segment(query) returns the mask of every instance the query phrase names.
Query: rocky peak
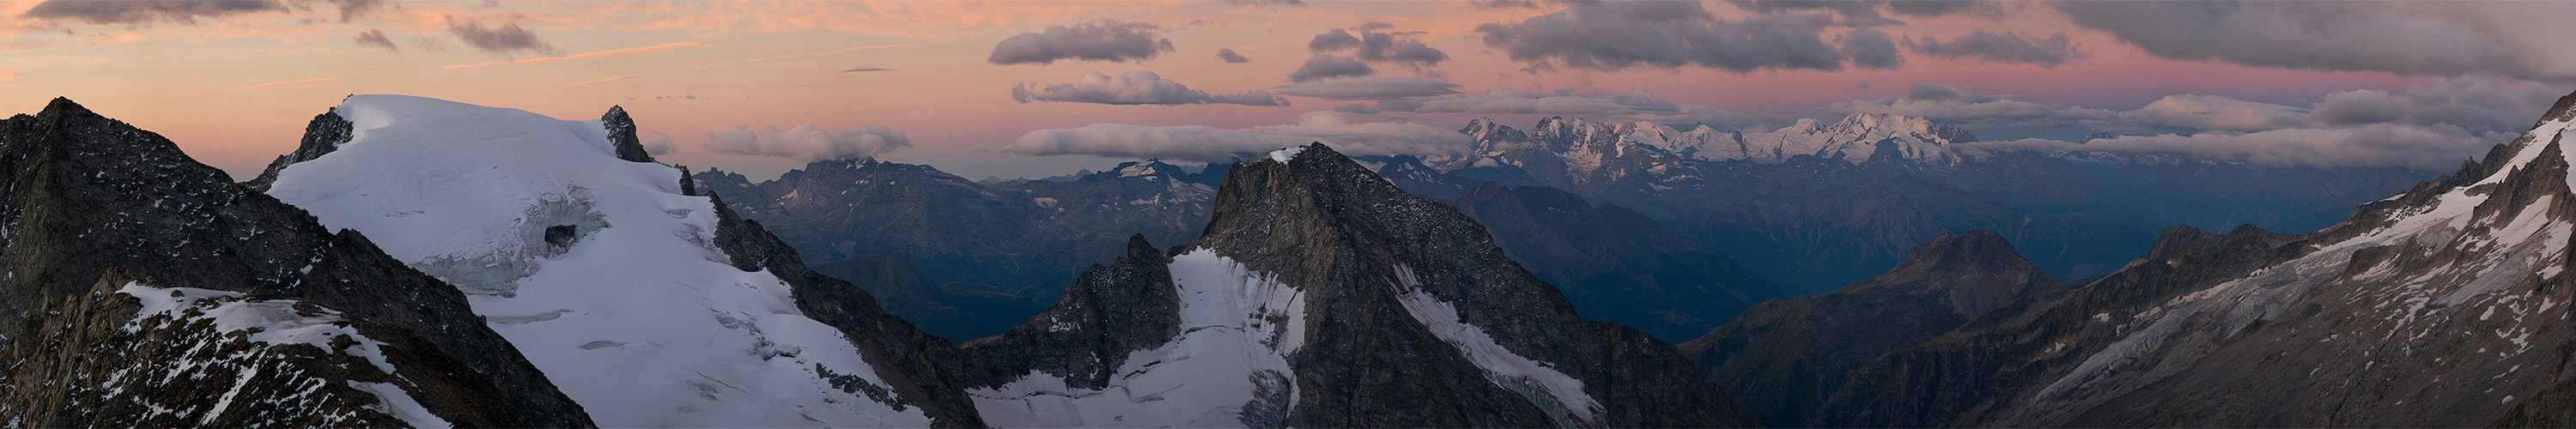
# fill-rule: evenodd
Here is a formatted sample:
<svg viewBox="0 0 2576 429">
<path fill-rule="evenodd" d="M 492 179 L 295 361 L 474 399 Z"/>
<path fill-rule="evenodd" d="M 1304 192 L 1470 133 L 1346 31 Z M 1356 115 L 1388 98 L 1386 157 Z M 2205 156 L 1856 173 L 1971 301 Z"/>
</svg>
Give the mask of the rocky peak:
<svg viewBox="0 0 2576 429">
<path fill-rule="evenodd" d="M 1460 132 L 1479 142 L 1500 141 L 1518 141 L 1526 138 L 1525 134 L 1489 118 L 1477 118 L 1469 122 Z"/>
<path fill-rule="evenodd" d="M 281 426 L 443 421 L 461 426 L 590 426 L 587 415 L 469 310 L 456 289 L 402 265 L 355 232 L 332 233 L 300 210 L 230 181 L 221 171 L 195 162 L 168 140 L 58 98 L 39 114 L 0 121 L 1 222 L 10 226 L 0 242 L 14 256 L 0 266 L 0 359 L 14 363 L 0 374 L 0 395 L 0 420 L 28 426 Z M 315 345 L 257 335 L 265 328 L 234 328 L 194 320 L 226 309 L 286 309 L 299 320 L 328 320 L 336 341 Z M 195 308 L 196 312 L 137 312 L 137 301 Z M 408 398 L 429 411 L 399 416 L 388 404 Z M 288 403 L 297 407 L 225 407 L 227 403 Z M 214 385 L 184 380 L 227 380 Z"/>
<path fill-rule="evenodd" d="M 1887 275 L 1869 282 L 1876 285 L 1905 284 L 1944 294 L 1952 307 L 1959 315 L 1973 318 L 2020 298 L 2063 288 L 2063 284 L 2038 266 L 2023 258 L 2000 234 L 1980 227 L 1959 235 L 1947 233 L 1915 248 L 1909 257 Z"/>
<path fill-rule="evenodd" d="M 1545 138 L 1549 137 L 1570 138 L 1584 138 L 1593 134 L 1608 131 L 1605 127 L 1596 127 L 1594 123 L 1579 118 L 1568 118 L 1560 116 L 1552 116 L 1540 120 L 1531 131 L 1534 136 Z"/>
<path fill-rule="evenodd" d="M 1139 234 L 1127 239 L 1125 253 L 1111 264 L 1090 266 L 1046 312 L 1031 318 L 1029 324 L 1016 327 L 1001 335 L 968 342 L 969 382 L 978 387 L 998 387 L 1034 371 L 1062 377 L 1068 387 L 1097 390 L 1106 388 L 1115 380 L 1130 351 L 1159 348 L 1181 333 L 1179 316 L 1181 301 L 1169 270 L 1170 258 Z"/>
<path fill-rule="evenodd" d="M 1123 162 L 1109 172 L 1098 173 L 1102 175 L 1109 175 L 1114 178 L 1139 178 L 1153 180 L 1176 180 L 1187 175 L 1187 171 L 1177 166 L 1161 162 L 1157 160 Z"/>
<path fill-rule="evenodd" d="M 622 106 L 612 106 L 601 119 L 602 125 L 606 130 L 609 141 L 614 145 L 614 153 L 620 159 L 635 162 L 655 162 L 646 149 L 642 147 L 636 126 Z"/>
<path fill-rule="evenodd" d="M 329 153 L 353 138 L 353 124 L 338 115 L 335 108 L 315 116 L 310 122 L 298 146 L 293 152 L 279 157 L 263 170 L 261 174 L 247 183 L 254 189 L 264 191 L 276 180 L 276 175 L 289 165 L 312 160 Z"/>
<path fill-rule="evenodd" d="M 1325 392 L 1362 388 L 1353 383 L 1396 375 L 1421 390 L 1411 406 L 1461 410 L 1469 420 L 1387 420 L 1393 404 L 1322 395 L 1305 395 L 1290 420 L 1295 425 L 1590 425 L 1730 425 L 1738 422 L 1723 408 L 1666 409 L 1644 403 L 1648 389 L 1657 397 L 1693 396 L 1700 405 L 1725 402 L 1706 386 L 1667 377 L 1689 377 L 1677 352 L 1633 329 L 1577 317 L 1559 292 L 1511 263 L 1480 224 L 1444 204 L 1405 193 L 1352 160 L 1320 143 L 1296 149 L 1283 163 L 1275 155 L 1236 164 L 1218 195 L 1216 213 L 1198 247 L 1278 278 L 1313 299 L 1303 316 L 1312 330 L 1299 354 L 1299 386 L 1318 386 Z M 1539 389 L 1521 382 L 1490 384 L 1483 379 L 1546 379 L 1546 375 L 1499 376 L 1456 355 L 1424 351 L 1458 350 L 1453 339 L 1386 322 L 1409 315 L 1433 326 L 1460 324 L 1492 334 L 1486 353 L 1505 353 L 1572 371 L 1561 375 L 1584 381 L 1580 392 Z M 1353 359 L 1412 354 L 1415 367 L 1395 372 Z M 1639 361 L 1598 360 L 1602 350 L 1629 350 Z M 1491 402 L 1493 393 L 1502 393 L 1529 403 Z M 1428 307 L 1444 307 L 1456 315 L 1427 316 Z"/>
</svg>

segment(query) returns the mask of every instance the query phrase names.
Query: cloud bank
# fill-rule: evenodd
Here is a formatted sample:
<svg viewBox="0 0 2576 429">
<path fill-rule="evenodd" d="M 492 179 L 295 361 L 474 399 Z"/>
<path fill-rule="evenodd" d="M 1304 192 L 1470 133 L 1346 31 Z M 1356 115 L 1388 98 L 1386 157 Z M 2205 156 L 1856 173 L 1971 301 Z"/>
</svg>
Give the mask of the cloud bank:
<svg viewBox="0 0 2576 429">
<path fill-rule="evenodd" d="M 2251 66 L 2308 70 L 2378 71 L 2422 75 L 2497 74 L 2527 79 L 2562 80 L 2576 78 L 2576 52 L 2563 48 L 2566 40 L 2576 39 L 2576 29 L 2563 24 L 2564 17 L 2576 14 L 2576 2 L 2184 2 L 2064 1 L 2053 5 L 2080 26 L 2105 31 L 2160 58 L 2187 60 L 2215 60 Z"/>
<path fill-rule="evenodd" d="M 1164 27 L 1148 22 L 1132 22 L 1104 19 L 1097 22 L 1051 26 L 1040 32 L 1024 33 L 1010 37 L 998 43 L 987 60 L 994 64 L 1052 63 L 1059 60 L 1108 61 L 1115 62 L 1141 61 L 1173 50 L 1172 41 L 1161 36 Z"/>
<path fill-rule="evenodd" d="M 1820 33 L 1834 21 L 1827 15 L 1796 13 L 1767 13 L 1740 20 L 1720 19 L 1695 2 L 1579 2 L 1562 10 L 1514 23 L 1487 23 L 1476 28 L 1486 45 L 1505 51 L 1511 59 L 1532 64 L 1536 68 L 1568 67 L 1603 70 L 1615 70 L 1642 67 L 1665 68 L 1702 67 L 1740 73 L 1771 69 L 1840 70 L 1847 55 Z"/>
<path fill-rule="evenodd" d="M 875 156 L 914 146 L 902 131 L 878 125 L 869 125 L 852 128 L 836 133 L 818 129 L 811 124 L 807 124 L 783 130 L 766 124 L 758 129 L 747 127 L 737 127 L 708 133 L 703 148 L 716 153 L 766 156 L 810 160 L 850 159 Z"/>
<path fill-rule="evenodd" d="M 1939 41 L 1928 37 L 1906 40 L 1907 47 L 1915 53 L 1948 59 L 1973 58 L 1988 63 L 2014 63 L 2033 64 L 2052 68 L 2082 56 L 2073 46 L 2067 35 L 2061 32 L 2047 38 L 2034 38 L 2011 32 L 1993 33 L 1981 29 L 1946 42 Z"/>
<path fill-rule="evenodd" d="M 1015 85 L 1012 90 L 1013 99 L 1019 102 L 1046 101 L 1127 105 L 1151 104 L 1170 105 L 1193 104 L 1234 104 L 1256 106 L 1286 106 L 1289 102 L 1263 90 L 1253 90 L 1237 94 L 1209 94 L 1163 78 L 1152 72 L 1139 70 L 1111 76 L 1096 72 L 1087 72 L 1079 81 L 1069 84 L 1057 84 L 1035 89 L 1027 83 Z"/>
<path fill-rule="evenodd" d="M 1366 76 L 1375 74 L 1376 70 L 1363 62 L 1353 58 L 1326 54 L 1313 56 L 1299 68 L 1291 73 L 1289 79 L 1294 82 L 1304 82 L 1329 78 Z"/>
</svg>

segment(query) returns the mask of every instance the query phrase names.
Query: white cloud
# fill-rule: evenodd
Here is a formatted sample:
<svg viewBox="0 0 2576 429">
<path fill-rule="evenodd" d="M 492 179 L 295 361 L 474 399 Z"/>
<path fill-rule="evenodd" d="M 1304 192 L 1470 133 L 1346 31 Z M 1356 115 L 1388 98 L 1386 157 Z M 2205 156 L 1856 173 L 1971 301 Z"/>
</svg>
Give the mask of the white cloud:
<svg viewBox="0 0 2576 429">
<path fill-rule="evenodd" d="M 861 126 L 834 133 L 818 129 L 811 124 L 785 129 L 765 125 L 760 128 L 738 127 L 708 133 L 705 148 L 716 153 L 755 155 L 814 160 L 848 159 L 874 156 L 910 147 L 912 143 L 902 131 L 878 125 Z"/>
<path fill-rule="evenodd" d="M 2075 151 L 2138 154 L 2181 155 L 2214 160 L 2286 167 L 2342 168 L 2361 167 L 2404 167 L 2425 170 L 2450 169 L 2485 152 L 2489 147 L 2510 137 L 2502 134 L 2475 134 L 2450 126 L 2427 127 L 2397 124 L 2376 124 L 2355 128 L 2293 128 L 2244 133 L 2169 134 L 2099 138 L 2080 143 L 2040 139 L 1969 143 L 1965 146 L 2002 150 Z"/>
<path fill-rule="evenodd" d="M 2207 131 L 2225 131 L 2248 132 L 2314 126 L 2305 109 L 2280 105 L 2239 100 L 2222 96 L 2210 95 L 2178 94 L 2164 97 L 2136 110 L 2121 112 L 2118 118 L 2129 123 L 2146 126 Z"/>
<path fill-rule="evenodd" d="M 1086 72 L 1080 80 L 1071 84 L 1059 84 L 1033 89 L 1028 83 L 1013 86 L 1013 98 L 1022 103 L 1033 101 L 1046 101 L 1109 104 L 1236 104 L 1258 106 L 1287 106 L 1288 102 L 1262 90 L 1253 90 L 1237 94 L 1222 94 L 1212 95 L 1163 78 L 1152 72 L 1139 70 L 1111 76 L 1096 72 Z"/>
<path fill-rule="evenodd" d="M 639 141 L 641 147 L 650 155 L 658 156 L 670 154 L 677 151 L 677 145 L 673 137 L 665 133 L 656 131 L 654 132 L 646 132 Z"/>
<path fill-rule="evenodd" d="M 1459 85 L 1437 80 L 1405 77 L 1371 76 L 1295 83 L 1272 88 L 1280 94 L 1334 100 L 1384 100 L 1457 94 L 1454 88 Z"/>
</svg>

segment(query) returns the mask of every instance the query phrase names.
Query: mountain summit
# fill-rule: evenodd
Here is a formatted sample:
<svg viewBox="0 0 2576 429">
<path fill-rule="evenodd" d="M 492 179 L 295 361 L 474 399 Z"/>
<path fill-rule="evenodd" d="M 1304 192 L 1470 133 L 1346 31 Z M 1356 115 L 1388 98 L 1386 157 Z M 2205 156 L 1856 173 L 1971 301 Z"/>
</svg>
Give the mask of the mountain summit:
<svg viewBox="0 0 2576 429">
<path fill-rule="evenodd" d="M 871 297 L 845 282 L 814 274 L 757 224 L 742 220 L 713 198 L 682 193 L 682 169 L 627 157 L 634 125 L 614 110 L 607 121 L 563 121 L 528 112 L 405 96 L 359 95 L 332 110 L 356 131 L 334 151 L 284 167 L 267 193 L 311 212 L 325 225 L 368 233 L 394 258 L 454 285 L 483 319 L 606 426 L 979 426 L 964 398 L 933 369 L 947 345 L 882 312 Z"/>
<path fill-rule="evenodd" d="M 1283 150 L 1234 164 L 1216 197 L 1214 216 L 1197 244 L 1160 252 L 1136 238 L 1118 263 L 1092 268 L 1052 309 L 1005 335 L 969 343 L 964 353 L 979 365 L 974 395 L 987 421 L 1006 426 L 1442 426 L 1724 426 L 1740 424 L 1722 393 L 1696 379 L 1679 352 L 1633 328 L 1582 319 L 1555 290 L 1509 261 L 1477 222 L 1438 202 L 1406 194 L 1346 156 L 1318 144 Z"/>
<path fill-rule="evenodd" d="M 0 243 L 10 257 L 0 263 L 0 362 L 0 420 L 13 427 L 138 426 L 413 426 L 580 427 L 592 425 L 586 413 L 468 308 L 465 295 L 388 257 L 367 237 L 348 231 L 333 233 L 301 210 L 231 181 L 223 172 L 196 162 L 159 135 L 106 118 L 65 99 L 55 99 L 42 113 L 0 120 L 0 218 L 7 226 Z"/>
<path fill-rule="evenodd" d="M 2071 293 L 2008 305 L 1960 329 L 1873 362 L 1829 401 L 1811 424 L 1834 426 L 2442 426 L 2568 422 L 2572 337 L 2568 269 L 2576 210 L 2564 137 L 2576 123 L 2576 95 L 2569 95 L 2520 138 L 2494 148 L 2485 159 L 2397 196 L 2362 205 L 2340 224 L 2307 234 L 2276 234 L 2248 226 L 2220 235 L 2182 226 L 2167 231 L 2147 256 Z"/>
</svg>

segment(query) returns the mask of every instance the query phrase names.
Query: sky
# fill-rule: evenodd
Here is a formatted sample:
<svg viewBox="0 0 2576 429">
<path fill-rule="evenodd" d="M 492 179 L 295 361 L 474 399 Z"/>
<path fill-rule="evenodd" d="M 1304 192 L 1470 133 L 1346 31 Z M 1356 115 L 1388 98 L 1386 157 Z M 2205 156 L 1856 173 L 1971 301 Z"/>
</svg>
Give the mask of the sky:
<svg viewBox="0 0 2576 429">
<path fill-rule="evenodd" d="M 1635 1 L 713 1 L 53 0 L 0 2 L 0 111 L 31 113 L 58 95 L 170 138 L 197 159 L 245 178 L 295 146 L 305 123 L 349 94 L 408 94 L 587 120 L 621 104 L 663 161 L 769 177 L 816 159 L 868 156 L 931 165 L 965 177 L 1043 177 L 1140 158 L 1208 163 L 1240 149 L 1322 140 L 1368 153 L 1433 155 L 1461 150 L 1457 129 L 1479 117 L 1523 128 L 1548 115 L 1756 132 L 1861 112 L 1919 115 L 1984 133 L 1991 148 L 2179 154 L 2283 166 L 2447 168 L 2519 133 L 2576 83 L 2576 29 L 2553 21 L 2576 11 L 2569 2 Z"/>
</svg>

